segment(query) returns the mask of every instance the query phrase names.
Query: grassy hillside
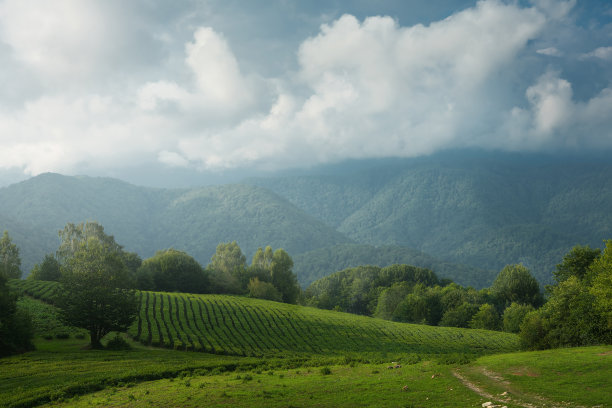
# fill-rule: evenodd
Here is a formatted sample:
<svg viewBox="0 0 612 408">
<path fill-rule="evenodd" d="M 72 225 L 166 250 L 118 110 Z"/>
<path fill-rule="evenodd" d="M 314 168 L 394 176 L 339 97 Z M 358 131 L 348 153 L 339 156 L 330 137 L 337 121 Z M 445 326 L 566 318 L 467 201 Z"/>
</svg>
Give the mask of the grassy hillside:
<svg viewBox="0 0 612 408">
<path fill-rule="evenodd" d="M 273 190 L 310 214 L 325 220 L 358 243 L 377 246 L 396 245 L 417 249 L 437 258 L 478 268 L 498 271 L 507 264 L 521 262 L 530 267 L 540 282 L 550 283 L 553 267 L 571 247 L 579 243 L 599 247 L 612 235 L 612 165 L 609 160 L 535 155 L 460 153 L 440 154 L 428 158 L 382 161 L 376 167 L 341 175 L 336 174 L 295 176 L 288 179 L 257 179 L 250 182 Z M 479 282 L 478 287 L 489 286 L 494 274 Z M 336 270 L 341 269 L 342 260 L 338 258 Z"/>
<path fill-rule="evenodd" d="M 250 186 L 232 185 L 193 189 L 154 189 L 138 187 L 113 179 L 81 177 L 67 177 L 55 174 L 45 174 L 0 190 L 0 230 L 7 229 L 21 250 L 23 269 L 26 273 L 49 252 L 54 252 L 59 244 L 57 233 L 67 222 L 98 221 L 128 250 L 137 252 L 143 257 L 150 257 L 158 250 L 172 247 L 187 251 L 204 265 L 208 263 L 218 243 L 236 240 L 247 255 L 252 255 L 259 246 L 271 245 L 284 248 L 291 253 L 298 253 L 325 246 L 348 242 L 348 238 L 292 205 L 284 199 L 266 189 Z"/>
<path fill-rule="evenodd" d="M 512 334 L 487 331 L 405 324 L 343 313 L 243 297 L 216 295 L 197 295 L 178 293 L 139 292 L 140 304 L 139 317 L 128 331 L 131 337 L 145 344 L 180 350 L 191 350 L 222 354 L 249 356 L 280 355 L 343 355 L 352 353 L 382 355 L 389 353 L 413 353 L 434 354 L 463 353 L 476 354 L 516 350 L 518 346 L 518 337 Z M 13 281 L 12 285 L 35 297 L 52 300 L 55 291 L 59 290 L 57 284 L 38 281 Z"/>
</svg>

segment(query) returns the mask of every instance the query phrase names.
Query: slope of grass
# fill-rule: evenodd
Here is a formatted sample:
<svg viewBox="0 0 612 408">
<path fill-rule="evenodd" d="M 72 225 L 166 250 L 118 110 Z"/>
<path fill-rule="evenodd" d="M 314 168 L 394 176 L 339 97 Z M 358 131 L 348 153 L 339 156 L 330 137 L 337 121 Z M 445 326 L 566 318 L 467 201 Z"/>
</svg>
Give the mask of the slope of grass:
<svg viewBox="0 0 612 408">
<path fill-rule="evenodd" d="M 398 353 L 442 354 L 460 353 L 471 354 L 482 354 L 518 350 L 518 336 L 512 334 L 492 331 L 430 326 L 400 323 L 362 316 L 243 297 L 220 295 L 202 295 L 139 291 L 140 307 L 139 316 L 127 332 L 131 337 L 147 345 L 184 350 L 202 351 L 211 353 L 243 356 L 302 355 L 324 355 L 369 354 L 379 356 Z M 54 291 L 59 290 L 56 283 L 29 281 L 12 281 L 11 285 L 33 296 L 52 301 Z"/>
</svg>

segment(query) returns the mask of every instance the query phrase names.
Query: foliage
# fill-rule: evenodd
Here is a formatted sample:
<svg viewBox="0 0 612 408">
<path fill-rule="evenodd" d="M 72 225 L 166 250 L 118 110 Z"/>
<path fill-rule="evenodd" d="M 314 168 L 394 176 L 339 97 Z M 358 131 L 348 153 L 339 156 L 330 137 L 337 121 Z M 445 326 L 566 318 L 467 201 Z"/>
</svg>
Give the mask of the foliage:
<svg viewBox="0 0 612 408">
<path fill-rule="evenodd" d="M 520 329 L 520 326 L 524 319 L 527 314 L 535 310 L 532 305 L 525 305 L 514 302 L 504 310 L 502 318 L 502 329 L 507 332 L 518 333 Z"/>
<path fill-rule="evenodd" d="M 67 259 L 62 275 L 62 282 L 63 291 L 57 301 L 64 318 L 69 324 L 86 329 L 90 332 L 91 347 L 100 349 L 102 337 L 111 331 L 123 331 L 130 325 L 136 314 L 137 308 L 136 298 L 133 292 L 127 289 L 131 284 L 129 273 L 116 247 L 98 239 L 94 236 L 90 236 L 86 241 L 80 242 Z"/>
<path fill-rule="evenodd" d="M 28 276 L 28 279 L 36 280 L 51 281 L 59 281 L 61 277 L 60 263 L 57 260 L 52 254 L 47 254 L 41 263 L 34 266 L 32 270 Z"/>
<path fill-rule="evenodd" d="M 472 317 L 476 314 L 479 309 L 479 306 L 472 303 L 464 302 L 457 307 L 445 310 L 445 311 L 439 323 L 440 326 L 460 327 L 465 328 L 469 327 Z"/>
<path fill-rule="evenodd" d="M 499 330 L 500 326 L 500 318 L 498 313 L 494 306 L 486 303 L 481 305 L 479 309 L 472 317 L 468 326 L 474 329 Z"/>
<path fill-rule="evenodd" d="M 562 282 L 566 280 L 571 276 L 575 276 L 579 279 L 583 279 L 587 273 L 591 264 L 601 253 L 601 249 L 592 249 L 588 246 L 581 246 L 579 245 L 572 248 L 563 258 L 562 262 L 556 266 L 556 269 L 553 274 L 557 282 Z"/>
<path fill-rule="evenodd" d="M 236 241 L 224 243 L 218 244 L 216 250 L 211 259 L 211 263 L 207 267 L 213 277 L 214 286 L 217 286 L 212 290 L 216 293 L 240 293 L 244 290 L 243 285 L 246 285 L 242 278 L 246 269 L 246 258 Z"/>
<path fill-rule="evenodd" d="M 13 243 L 7 231 L 5 230 L 1 239 L 0 240 L 0 275 L 4 275 L 5 277 L 17 279 L 21 278 L 21 259 L 19 255 L 19 249 L 16 244 Z"/>
<path fill-rule="evenodd" d="M 11 292 L 9 288 L 6 284 L 7 280 L 4 274 L 0 273 L 0 357 L 8 355 L 13 353 L 26 351 L 32 348 L 32 343 L 33 331 L 31 325 L 31 317 L 23 310 L 17 308 L 17 296 Z"/>
<path fill-rule="evenodd" d="M 590 264 L 587 273 L 573 273 L 568 277 L 548 288 L 550 295 L 546 304 L 538 310 L 527 315 L 521 326 L 520 335 L 525 348 L 536 349 L 551 347 L 588 345 L 604 343 L 608 344 L 612 343 L 612 328 L 610 324 L 610 297 L 612 293 L 609 276 L 612 264 L 610 261 L 612 249 L 611 241 L 607 242 L 606 250 Z M 576 248 L 563 259 L 565 260 L 576 258 Z"/>
<path fill-rule="evenodd" d="M 607 328 L 612 331 L 612 240 L 606 241 L 606 247 L 601 257 L 595 259 L 590 268 L 589 277 L 591 281 L 591 285 L 589 289 L 590 294 L 594 297 L 594 306 L 599 314 L 601 314 L 607 321 Z"/>
<path fill-rule="evenodd" d="M 300 291 L 295 274 L 292 273 L 293 261 L 287 252 L 281 248 L 274 251 L 270 266 L 270 270 L 271 282 L 281 295 L 283 303 L 296 303 Z"/>
<path fill-rule="evenodd" d="M 270 300 L 279 302 L 282 301 L 282 295 L 275 287 L 272 283 L 261 281 L 256 277 L 250 279 L 248 286 L 249 296 L 254 298 Z"/>
<path fill-rule="evenodd" d="M 542 297 L 537 280 L 532 276 L 528 268 L 520 264 L 516 265 L 508 265 L 501 270 L 491 287 L 491 292 L 503 305 L 508 306 L 513 302 L 538 306 L 542 303 Z"/>
<path fill-rule="evenodd" d="M 172 249 L 159 251 L 152 257 L 145 260 L 136 273 L 137 287 L 141 289 L 167 291 L 175 291 L 197 293 L 204 293 L 208 291 L 210 285 L 208 275 L 196 260 L 185 252 Z"/>
</svg>

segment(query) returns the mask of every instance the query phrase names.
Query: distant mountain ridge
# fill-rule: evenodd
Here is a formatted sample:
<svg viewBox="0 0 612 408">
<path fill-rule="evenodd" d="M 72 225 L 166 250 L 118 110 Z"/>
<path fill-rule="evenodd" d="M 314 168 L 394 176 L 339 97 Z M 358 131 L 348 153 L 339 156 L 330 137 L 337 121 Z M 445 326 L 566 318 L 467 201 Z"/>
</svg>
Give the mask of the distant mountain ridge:
<svg viewBox="0 0 612 408">
<path fill-rule="evenodd" d="M 523 262 L 542 283 L 549 283 L 555 265 L 572 246 L 580 243 L 602 248 L 602 240 L 612 238 L 612 160 L 531 155 L 458 152 L 424 158 L 369 161 L 363 165 L 355 161 L 348 166 L 327 166 L 307 174 L 250 179 L 243 183 L 210 187 L 169 189 L 139 187 L 114 179 L 44 174 L 0 189 L 0 230 L 8 229 L 22 253 L 24 273 L 58 246 L 57 232 L 68 222 L 97 221 L 124 246 L 146 258 L 158 250 L 171 247 L 187 251 L 206 266 L 218 243 L 236 240 L 249 259 L 257 247 L 267 245 L 286 249 L 294 259 L 297 276 L 303 285 L 342 269 L 365 264 L 384 266 L 394 263 L 405 263 L 433 269 L 440 278 L 448 277 L 464 285 L 488 287 L 498 271 L 507 264 Z"/>
</svg>

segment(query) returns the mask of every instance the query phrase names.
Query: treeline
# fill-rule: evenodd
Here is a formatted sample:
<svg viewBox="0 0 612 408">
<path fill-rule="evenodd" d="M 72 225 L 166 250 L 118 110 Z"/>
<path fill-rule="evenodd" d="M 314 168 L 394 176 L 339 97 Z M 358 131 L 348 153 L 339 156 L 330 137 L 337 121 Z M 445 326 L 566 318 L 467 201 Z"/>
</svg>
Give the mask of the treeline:
<svg viewBox="0 0 612 408">
<path fill-rule="evenodd" d="M 66 260 L 70 259 L 81 243 L 93 238 L 98 240 L 118 253 L 129 274 L 130 287 L 141 290 L 194 293 L 238 294 L 288 303 L 296 303 L 300 292 L 296 277 L 292 270 L 294 262 L 284 249 L 273 250 L 270 246 L 258 249 L 249 265 L 244 254 L 236 242 L 224 243 L 219 244 L 208 265 L 204 267 L 186 252 L 171 248 L 159 251 L 150 258 L 143 260 L 136 253 L 125 251 L 122 246 L 115 242 L 114 237 L 106 234 L 102 225 L 95 222 L 87 222 L 76 225 L 69 222 L 59 234 L 60 244 L 56 254 L 49 254 L 38 264 L 33 267 L 28 279 L 61 281 L 63 274 L 62 270 Z M 13 277 L 19 277 L 21 272 L 15 272 Z"/>
<path fill-rule="evenodd" d="M 511 265 L 504 268 L 499 274 L 491 288 L 476 290 L 470 287 L 463 287 L 447 279 L 440 279 L 430 270 L 407 265 L 392 265 L 387 267 L 367 266 L 346 269 L 315 282 L 308 287 L 305 293 L 306 303 L 316 307 L 372 316 L 394 321 L 434 325 L 509 331 L 518 332 L 518 326 L 515 322 L 525 314 L 541 304 L 543 300 L 538 283 L 523 265 Z"/>
<path fill-rule="evenodd" d="M 491 287 L 478 290 L 471 287 L 463 287 L 446 279 L 440 279 L 430 270 L 407 265 L 393 265 L 388 267 L 364 266 L 346 269 L 314 282 L 305 290 L 305 303 L 320 308 L 331 309 L 403 322 L 505 331 L 519 333 L 524 347 L 530 349 L 612 343 L 612 240 L 609 240 L 604 251 L 586 246 L 576 246 L 564 257 L 553 273 L 556 283 L 545 287 L 544 293 L 529 270 L 521 264 L 505 266 L 499 273 Z"/>
</svg>

